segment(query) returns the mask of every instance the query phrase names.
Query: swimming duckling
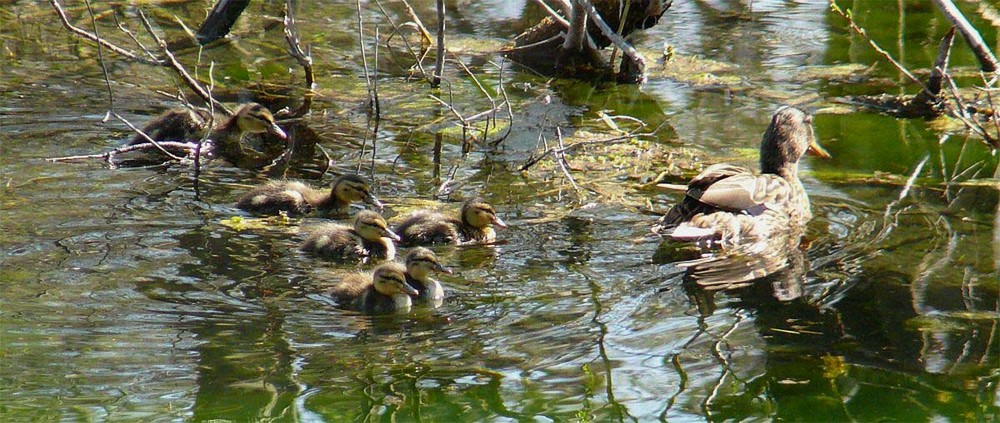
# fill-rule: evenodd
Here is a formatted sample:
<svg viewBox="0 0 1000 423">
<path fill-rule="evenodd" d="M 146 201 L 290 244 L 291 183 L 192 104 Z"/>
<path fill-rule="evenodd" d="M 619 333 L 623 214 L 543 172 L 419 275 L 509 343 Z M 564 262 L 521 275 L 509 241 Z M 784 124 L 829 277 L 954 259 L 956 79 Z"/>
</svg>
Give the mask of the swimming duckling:
<svg viewBox="0 0 1000 423">
<path fill-rule="evenodd" d="M 429 249 L 422 247 L 416 247 L 408 252 L 404 259 L 406 267 L 406 279 L 407 283 L 419 291 L 419 298 L 428 301 L 435 307 L 440 306 L 443 301 L 444 295 L 444 291 L 441 283 L 431 277 L 431 272 L 440 272 L 448 274 L 452 274 L 451 270 L 442 265 L 434 253 Z"/>
<path fill-rule="evenodd" d="M 248 103 L 239 107 L 231 117 L 223 119 L 216 118 L 216 122 L 221 122 L 212 129 L 208 136 L 214 146 L 213 153 L 236 165 L 246 164 L 250 161 L 257 160 L 261 161 L 269 159 L 256 150 L 245 148 L 241 140 L 246 133 L 268 133 L 282 140 L 288 139 L 286 133 L 278 127 L 270 110 L 257 103 Z M 211 121 L 211 113 L 203 109 L 190 110 L 181 108 L 169 110 L 150 121 L 141 130 L 155 141 L 171 141 L 192 142 L 200 140 Z M 134 145 L 149 142 L 138 133 L 127 145 Z M 184 154 L 187 152 L 166 148 L 172 154 Z"/>
<path fill-rule="evenodd" d="M 440 213 L 425 211 L 418 211 L 413 213 L 401 222 L 396 228 L 402 239 L 401 244 L 414 245 L 441 243 L 459 244 L 464 243 L 491 243 L 495 241 L 495 232 L 491 225 L 506 228 L 506 223 L 497 216 L 492 206 L 479 197 L 475 197 L 465 202 L 458 219 L 446 216 Z"/>
<path fill-rule="evenodd" d="M 328 259 L 339 260 L 350 260 L 361 259 L 369 261 L 374 260 L 392 260 L 395 256 L 394 240 L 399 240 L 399 236 L 389 229 L 385 220 L 378 212 L 366 210 L 358 213 L 355 219 L 353 228 L 344 225 L 333 223 L 322 225 L 313 230 L 301 247 L 302 251 L 314 253 Z"/>
<path fill-rule="evenodd" d="M 361 201 L 380 209 L 384 206 L 371 191 L 366 180 L 355 174 L 345 174 L 336 178 L 327 192 L 315 189 L 297 181 L 274 181 L 253 189 L 239 198 L 236 207 L 256 214 L 275 215 L 283 211 L 290 216 L 305 214 L 314 209 L 324 216 L 347 216 L 351 202 Z"/>
<path fill-rule="evenodd" d="M 406 283 L 405 270 L 403 265 L 393 262 L 387 262 L 376 267 L 373 273 L 356 273 L 348 276 L 330 290 L 331 297 L 340 304 L 354 310 L 371 313 L 388 313 L 396 311 L 408 311 L 412 305 L 411 296 L 417 296 L 419 292 Z"/>
<path fill-rule="evenodd" d="M 708 167 L 690 182 L 684 199 L 659 220 L 653 231 L 664 234 L 675 240 L 720 240 L 725 245 L 745 241 L 754 242 L 795 229 L 809 221 L 812 216 L 808 196 L 798 176 L 798 161 L 807 153 L 825 158 L 831 157 L 815 140 L 811 116 L 794 107 L 786 106 L 776 110 L 762 140 L 760 150 L 761 174 L 757 175 L 747 169 L 727 164 L 717 164 Z"/>
</svg>

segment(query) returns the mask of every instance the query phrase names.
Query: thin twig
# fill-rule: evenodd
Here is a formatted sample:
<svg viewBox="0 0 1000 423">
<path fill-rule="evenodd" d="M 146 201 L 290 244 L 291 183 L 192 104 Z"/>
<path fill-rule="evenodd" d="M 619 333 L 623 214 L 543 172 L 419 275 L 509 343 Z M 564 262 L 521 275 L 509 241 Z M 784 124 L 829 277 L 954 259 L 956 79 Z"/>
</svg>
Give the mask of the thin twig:
<svg viewBox="0 0 1000 423">
<path fill-rule="evenodd" d="M 556 154 L 558 164 L 562 171 L 573 187 L 579 199 L 583 198 L 581 190 L 570 173 L 566 161 L 564 153 L 565 149 L 563 143 L 563 139 L 560 127 L 556 127 L 558 143 L 560 147 Z"/>
<path fill-rule="evenodd" d="M 919 85 L 924 92 L 933 97 L 933 95 L 923 83 L 899 62 L 894 59 L 892 55 L 881 47 L 872 39 L 868 35 L 866 31 L 858 26 L 853 19 L 849 11 L 847 13 L 838 6 L 835 0 L 829 0 L 831 8 L 837 14 L 846 19 L 851 30 L 852 30 L 866 40 L 873 48 L 877 52 L 882 56 L 899 71 L 909 78 L 910 80 Z"/>
<path fill-rule="evenodd" d="M 207 103 L 213 104 L 216 109 L 224 111 L 227 116 L 231 116 L 233 112 L 224 105 L 214 100 L 211 96 L 199 82 L 190 75 L 169 49 L 166 42 L 157 34 L 141 9 L 138 9 L 138 15 L 144 27 L 160 48 L 166 58 L 167 64 L 184 80 L 187 85 Z"/>
<path fill-rule="evenodd" d="M 309 51 L 302 49 L 298 35 L 297 27 L 292 0 L 286 0 L 285 8 L 284 27 L 284 33 L 286 41 L 288 45 L 288 52 L 300 65 L 303 69 L 305 82 L 304 82 L 306 90 L 303 96 L 303 102 L 295 111 L 290 113 L 281 115 L 281 119 L 298 118 L 307 115 L 310 111 L 314 93 L 315 84 L 313 66 L 313 60 Z"/>
<path fill-rule="evenodd" d="M 534 0 L 536 4 L 540 5 L 550 18 L 568 28 L 571 26 L 569 21 L 562 17 L 543 0 Z"/>
<path fill-rule="evenodd" d="M 63 25 L 71 32 L 79 36 L 101 45 L 118 54 L 130 60 L 145 64 L 160 66 L 167 66 L 167 61 L 160 59 L 148 59 L 140 56 L 128 50 L 113 44 L 99 37 L 73 25 L 69 20 L 61 6 L 57 0 L 50 0 L 50 3 L 56 11 Z"/>
<path fill-rule="evenodd" d="M 361 0 L 357 0 L 356 4 L 358 16 L 357 22 L 358 26 L 359 44 L 361 51 L 366 83 L 369 99 L 368 109 L 369 115 L 374 109 L 374 102 L 372 85 L 364 42 L 363 31 L 363 14 L 361 4 Z"/>
<path fill-rule="evenodd" d="M 99 62 L 102 70 L 108 94 L 109 106 L 109 110 L 114 111 L 114 97 L 109 74 L 105 61 L 102 44 L 98 42 L 97 49 Z M 95 36 L 99 37 L 97 22 L 91 4 L 89 0 L 85 0 L 85 2 L 92 24 Z"/>
<path fill-rule="evenodd" d="M 498 89 L 500 92 L 504 101 L 503 102 L 506 106 L 506 110 L 509 122 L 504 134 L 491 142 L 490 145 L 494 147 L 507 138 L 511 132 L 514 122 L 513 110 L 503 83 L 503 74 L 506 58 L 504 58 L 499 65 L 498 78 Z"/>
<path fill-rule="evenodd" d="M 203 146 L 213 131 L 212 130 L 215 126 L 215 116 L 214 101 L 208 101 L 210 114 L 209 121 L 207 128 L 208 128 L 199 140 L 195 148 L 194 161 L 194 181 L 193 186 L 196 200 L 200 197 L 200 184 L 201 162 L 200 158 Z M 209 82 L 208 93 L 211 99 L 214 88 L 214 60 L 209 63 Z"/>
<path fill-rule="evenodd" d="M 181 160 L 184 159 L 171 153 L 164 147 L 168 147 L 167 143 L 157 141 L 152 138 L 116 112 L 112 111 L 113 116 L 132 130 L 132 131 L 136 133 L 148 143 L 153 145 L 170 158 L 174 160 Z"/>
<path fill-rule="evenodd" d="M 47 161 L 54 162 L 73 161 L 89 159 L 108 159 L 116 155 L 134 151 L 163 149 L 167 148 L 182 149 L 193 151 L 195 147 L 195 143 L 185 142 L 162 141 L 154 143 L 149 142 L 124 146 L 115 149 L 104 153 L 84 155 L 64 156 L 44 159 Z M 182 160 L 182 158 L 171 155 L 176 160 Z"/>
<path fill-rule="evenodd" d="M 403 42 L 409 53 L 413 56 L 415 63 L 423 78 L 429 82 L 430 78 L 422 65 L 423 58 L 427 55 L 427 50 L 422 42 L 422 53 L 418 55 L 413 49 L 406 37 L 401 33 L 400 28 L 390 16 L 386 10 L 381 4 L 379 0 L 375 0 L 375 3 L 393 28 L 393 32 L 386 40 L 386 47 L 389 48 L 389 44 L 391 40 L 397 33 L 401 35 Z M 421 39 L 425 41 L 426 30 L 413 21 L 413 27 L 417 27 L 421 35 Z"/>
</svg>

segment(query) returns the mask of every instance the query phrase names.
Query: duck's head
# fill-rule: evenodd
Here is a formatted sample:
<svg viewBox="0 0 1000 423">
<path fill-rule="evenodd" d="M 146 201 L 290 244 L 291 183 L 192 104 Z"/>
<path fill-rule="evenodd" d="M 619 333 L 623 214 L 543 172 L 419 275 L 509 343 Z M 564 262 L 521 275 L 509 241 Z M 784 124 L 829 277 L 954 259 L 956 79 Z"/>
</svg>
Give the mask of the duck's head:
<svg viewBox="0 0 1000 423">
<path fill-rule="evenodd" d="M 399 263 L 393 262 L 387 262 L 378 266 L 374 271 L 373 277 L 374 287 L 379 293 L 389 296 L 394 296 L 402 294 L 414 296 L 419 295 L 419 292 L 407 283 L 405 277 L 405 267 Z"/>
<path fill-rule="evenodd" d="M 812 116 L 794 107 L 788 106 L 783 106 L 776 111 L 763 137 L 760 149 L 761 170 L 765 173 L 781 174 L 781 171 L 797 164 L 806 153 L 828 159 L 830 155 L 816 140 L 812 124 Z"/>
<path fill-rule="evenodd" d="M 417 247 L 408 252 L 404 260 L 407 272 L 416 280 L 427 280 L 431 272 L 440 272 L 452 275 L 452 271 L 440 263 L 434 252 L 427 248 L 421 247 Z"/>
<path fill-rule="evenodd" d="M 507 225 L 502 219 L 497 216 L 495 211 L 491 205 L 487 203 L 481 197 L 476 197 L 465 202 L 462 207 L 461 216 L 462 221 L 476 228 L 484 228 L 488 227 L 492 224 L 505 229 Z"/>
<path fill-rule="evenodd" d="M 257 103 L 248 103 L 239 107 L 234 114 L 234 117 L 240 130 L 247 133 L 268 133 L 277 137 L 283 140 L 287 139 L 287 135 L 282 129 L 278 127 L 272 114 L 267 108 Z"/>
<path fill-rule="evenodd" d="M 399 241 L 400 237 L 395 233 L 389 229 L 386 221 L 379 213 L 369 210 L 365 210 L 358 213 L 355 219 L 354 226 L 355 231 L 365 240 L 373 241 L 385 237 L 389 238 L 395 241 Z"/>
<path fill-rule="evenodd" d="M 369 184 L 365 179 L 355 174 L 344 174 L 333 180 L 331 194 L 342 203 L 351 203 L 361 201 L 376 208 L 380 209 L 384 206 L 371 191 Z"/>
</svg>

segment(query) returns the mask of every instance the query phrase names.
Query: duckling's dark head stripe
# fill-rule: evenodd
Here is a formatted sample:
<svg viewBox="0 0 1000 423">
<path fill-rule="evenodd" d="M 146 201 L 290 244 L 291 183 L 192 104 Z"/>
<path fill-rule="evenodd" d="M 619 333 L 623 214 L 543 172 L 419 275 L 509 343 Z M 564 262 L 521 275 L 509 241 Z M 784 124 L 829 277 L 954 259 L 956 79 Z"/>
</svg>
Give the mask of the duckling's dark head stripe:
<svg viewBox="0 0 1000 423">
<path fill-rule="evenodd" d="M 405 280 L 402 278 L 400 278 L 395 275 L 384 275 L 383 274 L 382 279 L 400 283 L 405 283 Z"/>
</svg>

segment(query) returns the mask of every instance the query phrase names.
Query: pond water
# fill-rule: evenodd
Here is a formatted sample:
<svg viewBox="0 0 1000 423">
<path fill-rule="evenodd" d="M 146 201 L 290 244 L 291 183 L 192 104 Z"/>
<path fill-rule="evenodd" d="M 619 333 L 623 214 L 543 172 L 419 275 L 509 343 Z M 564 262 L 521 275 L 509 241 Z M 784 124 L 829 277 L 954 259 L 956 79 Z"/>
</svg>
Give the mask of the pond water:
<svg viewBox="0 0 1000 423">
<path fill-rule="evenodd" d="M 703 84 L 655 72 L 640 88 L 548 80 L 506 63 L 501 74 L 515 114 L 510 136 L 493 152 L 477 149 L 464 158 L 455 118 L 428 95 L 447 97 L 466 116 L 491 107 L 466 73 L 450 62 L 444 91 L 407 78 L 408 53 L 380 51 L 378 78 L 382 113 L 374 157 L 366 146 L 365 84 L 353 2 L 299 5 L 300 31 L 317 61 L 317 98 L 307 122 L 335 163 L 326 175 L 313 159 L 281 172 L 264 173 L 209 164 L 194 189 L 190 167 L 111 168 L 99 160 L 52 164 L 47 157 L 101 152 L 122 144 L 130 132 L 119 123 L 101 124 L 109 102 L 97 50 L 66 33 L 47 2 L 13 1 L 0 14 L 0 420 L 402 420 L 848 420 L 996 420 L 1000 415 L 1000 232 L 996 157 L 976 138 L 935 129 L 929 123 L 845 110 L 832 100 L 848 94 L 899 93 L 900 77 L 823 2 L 678 1 L 655 27 L 634 37 L 641 49 L 727 63 L 733 84 Z M 815 110 L 815 131 L 834 159 L 805 159 L 804 180 L 816 215 L 790 270 L 740 290 L 710 292 L 693 287 L 648 228 L 681 194 L 637 187 L 671 164 L 655 163 L 638 174 L 627 165 L 596 174 L 573 168 L 577 179 L 608 178 L 621 192 L 578 199 L 557 168 L 517 171 L 536 147 L 539 132 L 609 131 L 599 114 L 625 115 L 667 128 L 647 142 L 662 150 L 755 166 L 757 144 L 772 112 L 784 103 Z M 248 186 L 284 175 L 326 185 L 334 174 L 359 169 L 374 180 L 389 217 L 426 204 L 449 208 L 470 195 L 484 195 L 512 227 L 499 233 L 500 245 L 434 249 L 457 273 L 442 277 L 449 296 L 441 308 L 373 317 L 337 309 L 316 288 L 353 269 L 319 261 L 298 252 L 299 228 L 316 222 L 313 218 L 258 230 L 235 231 L 221 222 L 243 214 L 231 205 Z M 262 83 L 295 85 L 300 71 L 285 54 L 277 5 L 254 1 L 234 29 L 237 39 L 201 52 L 202 74 L 212 60 L 220 92 L 236 93 Z M 524 1 L 447 2 L 454 54 L 485 84 L 496 87 L 500 57 L 490 52 L 524 28 L 522 16 L 540 16 Z M 850 4 L 860 25 L 911 69 L 927 68 L 948 25 L 930 2 L 855 1 Z M 152 90 L 177 91 L 172 73 L 107 57 L 116 111 L 136 123 L 177 104 Z M 210 1 L 142 2 L 157 28 L 173 40 L 185 37 L 178 22 L 196 28 Z M 997 46 L 997 4 L 959 4 L 991 46 Z M 375 3 L 363 3 L 368 55 L 373 54 L 376 25 L 384 39 L 392 28 Z M 951 64 L 970 71 L 975 59 L 957 41 Z M 66 7 L 76 25 L 92 28 L 83 3 Z M 435 2 L 414 1 L 415 12 L 432 27 Z M 140 33 L 135 6 L 118 7 L 119 18 Z M 103 2 L 95 5 L 103 34 L 116 34 Z M 382 1 L 395 21 L 410 20 L 398 3 Z M 435 197 L 438 187 L 454 171 L 450 196 Z M 177 55 L 193 67 L 200 52 L 186 48 Z M 435 134 L 443 143 L 435 161 Z"/>
</svg>

